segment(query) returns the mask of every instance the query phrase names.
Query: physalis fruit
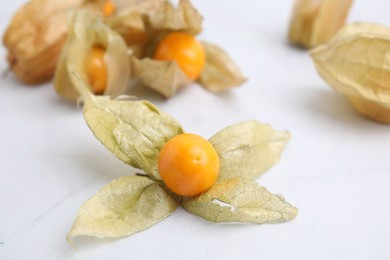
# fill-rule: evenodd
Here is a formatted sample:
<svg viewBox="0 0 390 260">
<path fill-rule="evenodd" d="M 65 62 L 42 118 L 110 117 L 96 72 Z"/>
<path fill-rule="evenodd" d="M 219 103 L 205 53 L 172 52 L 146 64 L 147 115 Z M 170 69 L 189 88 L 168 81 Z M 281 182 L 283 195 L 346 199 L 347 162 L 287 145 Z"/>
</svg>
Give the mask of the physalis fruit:
<svg viewBox="0 0 390 260">
<path fill-rule="evenodd" d="M 194 134 L 182 134 L 176 136 L 166 143 L 160 152 L 158 163 L 158 167 L 160 175 L 168 188 L 177 194 L 183 196 L 194 196 L 206 191 L 213 186 L 217 179 L 219 171 L 219 158 L 213 146 L 206 139 Z"/>
<path fill-rule="evenodd" d="M 202 45 L 195 37 L 190 34 L 183 32 L 173 32 L 168 35 L 160 41 L 155 51 L 154 58 L 158 60 L 167 61 L 176 61 L 179 66 L 187 76 L 189 79 L 194 80 L 198 78 L 202 71 L 206 61 L 206 57 L 204 49 Z"/>
</svg>

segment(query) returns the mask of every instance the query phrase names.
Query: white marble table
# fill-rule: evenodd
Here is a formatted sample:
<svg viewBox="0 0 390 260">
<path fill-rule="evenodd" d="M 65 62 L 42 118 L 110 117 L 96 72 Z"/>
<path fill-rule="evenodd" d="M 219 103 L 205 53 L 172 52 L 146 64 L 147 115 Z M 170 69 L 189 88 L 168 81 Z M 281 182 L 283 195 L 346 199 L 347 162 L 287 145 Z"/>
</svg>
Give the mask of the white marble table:
<svg viewBox="0 0 390 260">
<path fill-rule="evenodd" d="M 206 19 L 201 37 L 224 47 L 238 63 L 249 80 L 243 87 L 216 97 L 193 84 L 168 101 L 149 91 L 138 91 L 139 96 L 150 100 L 179 120 L 189 132 L 195 132 L 207 137 L 229 124 L 249 119 L 255 119 L 272 124 L 275 128 L 290 130 L 292 139 L 283 155 L 281 162 L 258 180 L 272 192 L 285 195 L 286 199 L 299 208 L 299 215 L 293 222 L 275 225 L 261 225 L 211 224 L 180 209 L 167 219 L 148 230 L 120 240 L 84 239 L 78 242 L 79 251 L 75 250 L 64 240 L 80 205 L 90 197 L 101 187 L 115 178 L 135 172 L 110 154 L 93 136 L 83 120 L 80 109 L 58 97 L 50 83 L 31 88 L 20 83 L 11 75 L 0 79 L 0 259 L 271 259 L 390 259 L 390 127 L 372 122 L 357 115 L 345 100 L 326 86 L 317 74 L 307 53 L 290 47 L 285 41 L 292 1 L 242 1 L 216 0 L 194 2 Z M 385 0 L 356 0 L 349 21 L 374 21 L 390 25 L 390 2 Z M 4 32 L 6 25 L 12 14 L 24 1 L 16 0 L 3 3 L 0 9 L 0 33 Z M 5 49 L 0 47 L 0 71 L 6 70 Z"/>
</svg>

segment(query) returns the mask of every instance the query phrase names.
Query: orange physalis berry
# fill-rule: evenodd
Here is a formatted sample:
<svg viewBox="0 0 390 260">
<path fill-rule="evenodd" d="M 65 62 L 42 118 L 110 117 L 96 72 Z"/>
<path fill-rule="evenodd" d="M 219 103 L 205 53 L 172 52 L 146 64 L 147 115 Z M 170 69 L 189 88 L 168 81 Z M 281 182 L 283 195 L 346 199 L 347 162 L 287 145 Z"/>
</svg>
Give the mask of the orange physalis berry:
<svg viewBox="0 0 390 260">
<path fill-rule="evenodd" d="M 167 61 L 176 61 L 179 66 L 187 76 L 189 79 L 194 80 L 198 78 L 205 64 L 206 57 L 204 49 L 201 43 L 197 41 L 195 37 L 187 33 L 181 32 L 173 32 L 161 40 L 156 49 L 155 52 L 154 58 L 158 60 Z"/>
<path fill-rule="evenodd" d="M 102 10 L 103 16 L 106 17 L 113 15 L 116 9 L 116 7 L 114 3 L 110 0 L 106 0 L 104 4 Z"/>
<path fill-rule="evenodd" d="M 166 143 L 161 150 L 158 162 L 158 168 L 160 175 L 167 187 L 175 193 L 182 196 L 194 196 L 206 191 L 214 184 L 217 179 L 219 171 L 219 158 L 213 146 L 206 139 L 194 134 L 182 134 L 177 136 L 176 136 Z"/>
<path fill-rule="evenodd" d="M 107 69 L 106 64 L 104 59 L 105 49 L 99 46 L 94 46 L 90 51 L 85 61 L 85 67 L 89 85 L 91 86 L 92 91 L 96 94 L 103 94 L 106 88 L 107 84 Z"/>
</svg>

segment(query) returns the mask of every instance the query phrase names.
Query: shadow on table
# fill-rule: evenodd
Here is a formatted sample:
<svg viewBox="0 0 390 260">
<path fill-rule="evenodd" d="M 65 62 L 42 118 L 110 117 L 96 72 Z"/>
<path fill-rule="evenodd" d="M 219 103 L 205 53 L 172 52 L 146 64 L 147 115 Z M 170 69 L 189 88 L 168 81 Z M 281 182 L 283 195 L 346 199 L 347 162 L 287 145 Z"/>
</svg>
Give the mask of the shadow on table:
<svg viewBox="0 0 390 260">
<path fill-rule="evenodd" d="M 313 87 L 309 92 L 302 96 L 299 100 L 300 109 L 302 109 L 309 114 L 312 119 L 323 121 L 329 121 L 329 123 L 335 123 L 346 126 L 350 128 L 365 130 L 383 127 L 387 127 L 387 125 L 376 122 L 365 117 L 357 113 L 347 99 L 347 98 L 340 94 L 332 91 Z"/>
<path fill-rule="evenodd" d="M 135 174 L 141 172 L 141 170 L 138 170 L 123 162 L 115 156 L 96 140 L 97 145 L 101 145 L 101 149 L 93 151 L 95 148 L 90 148 L 82 149 L 78 146 L 74 146 L 73 149 L 68 149 L 68 157 L 69 163 L 73 164 L 74 168 L 79 169 L 86 174 L 90 175 L 95 176 L 94 178 L 102 179 L 107 181 L 111 181 L 117 178 L 121 177 Z"/>
</svg>

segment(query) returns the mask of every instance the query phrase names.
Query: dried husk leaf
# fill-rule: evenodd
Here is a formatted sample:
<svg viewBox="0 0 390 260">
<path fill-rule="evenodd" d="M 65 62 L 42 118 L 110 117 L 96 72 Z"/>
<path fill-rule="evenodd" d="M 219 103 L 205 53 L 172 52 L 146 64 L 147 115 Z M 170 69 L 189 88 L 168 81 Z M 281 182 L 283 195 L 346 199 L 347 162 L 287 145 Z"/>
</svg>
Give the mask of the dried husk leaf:
<svg viewBox="0 0 390 260">
<path fill-rule="evenodd" d="M 235 124 L 224 129 L 212 137 L 209 141 L 214 147 L 220 159 L 220 173 L 217 181 L 240 176 L 253 180 L 258 177 L 272 166 L 279 161 L 281 154 L 290 138 L 290 134 L 285 131 L 278 131 L 274 129 L 269 125 L 260 123 L 256 121 L 247 121 L 241 123 Z"/>
<path fill-rule="evenodd" d="M 161 40 L 170 33 L 179 31 L 194 35 L 198 34 L 202 31 L 202 27 L 203 17 L 199 13 L 192 5 L 190 1 L 186 0 L 180 0 L 178 7 L 176 8 L 167 0 L 165 0 L 154 13 L 147 16 L 147 31 L 150 39 L 145 49 L 145 57 L 153 57 L 154 55 L 155 49 Z"/>
<path fill-rule="evenodd" d="M 127 14 L 136 12 L 148 15 L 153 14 L 157 9 L 165 0 L 111 0 L 114 4 L 116 8 L 116 13 L 112 16 L 121 16 Z M 97 0 L 91 0 L 92 2 Z M 106 1 L 108 0 L 103 0 Z"/>
<path fill-rule="evenodd" d="M 178 7 L 179 8 L 175 8 L 169 1 L 165 1 L 158 9 L 155 14 L 150 17 L 150 22 L 151 26 L 154 30 L 161 31 L 183 31 L 195 35 L 202 31 L 202 26 L 203 18 L 201 14 L 194 8 L 189 0 L 180 0 Z"/>
<path fill-rule="evenodd" d="M 82 0 L 36 0 L 28 2 L 18 10 L 12 19 L 4 35 L 3 41 L 5 46 L 8 50 L 7 58 L 11 69 L 19 79 L 27 83 L 34 84 L 48 80 L 52 76 L 63 45 L 66 39 L 66 30 L 67 10 L 81 6 Z"/>
<path fill-rule="evenodd" d="M 344 24 L 351 6 L 352 6 L 353 0 L 297 0 L 294 6 L 292 17 L 290 23 L 289 38 L 291 42 L 306 48 L 310 48 L 324 43 L 330 40 L 340 29 Z"/>
<path fill-rule="evenodd" d="M 96 137 L 118 158 L 128 164 L 136 168 L 142 169 L 154 179 L 160 180 L 157 163 L 160 151 L 163 145 L 173 137 L 184 132 L 180 124 L 174 119 L 147 101 L 127 101 L 111 100 L 107 97 L 103 97 L 88 95 L 85 100 L 84 109 L 84 116 L 88 125 Z"/>
<path fill-rule="evenodd" d="M 146 17 L 152 16 L 157 10 L 164 2 L 164 0 L 146 0 L 142 1 L 138 0 L 134 0 L 129 2 L 125 9 L 119 11 L 117 15 L 109 17 L 104 22 L 112 29 L 119 33 L 123 37 L 127 44 L 131 49 L 135 48 L 139 48 L 149 40 L 148 33 Z M 136 50 L 133 51 L 137 54 L 137 57 L 141 57 L 143 53 Z"/>
<path fill-rule="evenodd" d="M 202 42 L 206 55 L 206 62 L 204 67 L 198 80 L 201 85 L 209 91 L 219 93 L 241 85 L 246 81 L 246 78 L 241 74 L 240 70 L 233 61 L 230 57 L 224 50 L 217 46 L 206 42 Z"/>
<path fill-rule="evenodd" d="M 127 88 L 130 75 L 130 65 L 127 53 L 127 48 L 126 44 L 119 34 L 110 29 L 103 23 L 100 16 L 93 12 L 85 10 L 80 10 L 74 14 L 70 21 L 68 33 L 68 39 L 61 56 L 55 76 L 54 85 L 57 92 L 62 96 L 70 100 L 76 100 L 87 91 L 93 91 L 88 85 L 89 80 L 86 73 L 85 61 L 89 53 L 94 46 L 98 46 L 105 49 L 104 59 L 107 67 L 107 85 L 103 95 L 117 96 L 123 93 Z M 81 83 L 86 81 L 87 85 Z M 75 73 L 78 77 L 74 77 Z M 87 90 L 84 86 L 88 86 Z"/>
<path fill-rule="evenodd" d="M 259 224 L 285 222 L 291 220 L 296 216 L 298 212 L 297 208 L 286 202 L 283 197 L 270 193 L 266 188 L 259 186 L 256 182 L 240 177 L 230 179 L 226 179 L 216 184 L 207 192 L 195 198 L 185 202 L 184 207 L 188 212 L 213 222 L 250 222 Z"/>
<path fill-rule="evenodd" d="M 134 79 L 140 80 L 143 84 L 152 89 L 156 91 L 162 95 L 166 98 L 170 98 L 182 87 L 190 83 L 191 81 L 179 67 L 175 61 L 161 61 L 148 58 L 140 59 L 133 57 L 131 59 L 133 71 Z"/>
<path fill-rule="evenodd" d="M 313 59 L 318 72 L 321 76 L 332 88 L 348 97 L 358 112 L 373 119 L 381 122 L 390 123 L 389 117 L 390 95 L 390 61 L 388 58 L 390 39 L 390 28 L 381 25 L 364 23 L 356 23 L 347 26 L 330 42 L 326 45 L 320 46 L 311 51 L 311 55 Z"/>
<path fill-rule="evenodd" d="M 130 235 L 149 228 L 162 220 L 174 212 L 176 208 L 176 203 L 158 184 L 146 177 L 134 176 L 126 176 L 113 181 L 99 191 L 90 199 L 81 206 L 76 219 L 67 237 L 69 239 L 76 236 L 93 236 L 101 238 L 109 237 L 110 238 L 116 238 Z"/>
<path fill-rule="evenodd" d="M 131 46 L 146 43 L 148 38 L 144 21 L 143 14 L 137 12 L 126 14 L 126 16 L 115 16 L 111 17 L 105 21 L 108 26 L 112 29 L 120 34 L 123 38 L 128 46 Z"/>
</svg>

